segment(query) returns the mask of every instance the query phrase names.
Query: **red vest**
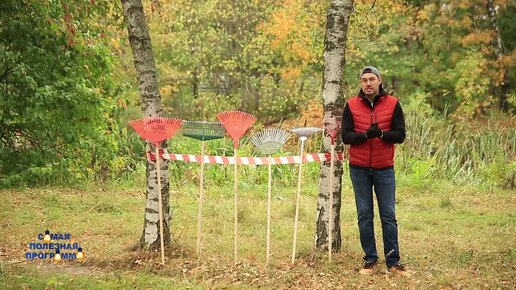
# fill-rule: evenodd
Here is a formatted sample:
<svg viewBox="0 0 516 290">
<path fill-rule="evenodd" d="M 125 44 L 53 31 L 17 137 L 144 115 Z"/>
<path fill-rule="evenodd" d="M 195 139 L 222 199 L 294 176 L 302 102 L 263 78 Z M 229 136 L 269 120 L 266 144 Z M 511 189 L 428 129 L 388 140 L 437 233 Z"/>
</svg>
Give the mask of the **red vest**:
<svg viewBox="0 0 516 290">
<path fill-rule="evenodd" d="M 351 98 L 348 103 L 353 119 L 355 132 L 366 132 L 372 123 L 378 123 L 380 130 L 389 131 L 391 128 L 391 122 L 395 107 L 397 103 L 398 99 L 390 95 L 386 95 L 379 98 L 372 108 L 368 101 L 358 96 Z M 374 168 L 378 169 L 390 167 L 394 165 L 394 145 L 383 141 L 379 138 L 367 139 L 365 143 L 350 146 L 350 164 L 358 166 Z"/>
</svg>

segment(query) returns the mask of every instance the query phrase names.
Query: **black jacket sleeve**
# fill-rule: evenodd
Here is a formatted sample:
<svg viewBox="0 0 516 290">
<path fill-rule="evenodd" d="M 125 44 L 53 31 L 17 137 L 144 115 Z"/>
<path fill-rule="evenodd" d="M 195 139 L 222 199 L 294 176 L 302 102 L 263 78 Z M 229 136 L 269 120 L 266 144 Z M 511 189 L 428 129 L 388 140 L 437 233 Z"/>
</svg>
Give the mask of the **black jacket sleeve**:
<svg viewBox="0 0 516 290">
<path fill-rule="evenodd" d="M 406 137 L 405 124 L 403 111 L 399 102 L 399 100 L 395 107 L 391 123 L 391 131 L 383 131 L 383 135 L 381 139 L 386 142 L 392 144 L 399 143 L 403 143 Z"/>
<path fill-rule="evenodd" d="M 354 124 L 353 117 L 349 108 L 348 104 L 346 102 L 343 112 L 342 124 L 341 129 L 342 127 L 342 140 L 344 144 L 348 144 L 352 145 L 364 143 L 367 139 L 364 133 L 356 133 L 354 129 Z"/>
</svg>

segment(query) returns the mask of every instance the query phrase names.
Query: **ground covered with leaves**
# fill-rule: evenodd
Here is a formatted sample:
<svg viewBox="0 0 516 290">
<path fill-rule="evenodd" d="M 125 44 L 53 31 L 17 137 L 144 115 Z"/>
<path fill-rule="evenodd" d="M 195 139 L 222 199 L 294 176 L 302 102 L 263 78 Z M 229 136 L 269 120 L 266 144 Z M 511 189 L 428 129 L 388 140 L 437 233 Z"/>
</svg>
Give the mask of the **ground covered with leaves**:
<svg viewBox="0 0 516 290">
<path fill-rule="evenodd" d="M 516 252 L 513 247 L 516 243 L 513 233 L 516 225 L 516 198 L 514 192 L 442 187 L 414 189 L 404 185 L 402 180 L 398 196 L 398 212 L 402 258 L 414 276 L 407 278 L 388 274 L 384 264 L 380 265 L 377 273 L 371 276 L 363 276 L 358 273 L 362 255 L 359 245 L 352 196 L 344 185 L 341 214 L 343 242 L 342 248 L 329 263 L 327 253 L 313 248 L 315 197 L 314 188 L 308 187 L 302 199 L 300 218 L 298 253 L 294 264 L 290 264 L 292 221 L 292 188 L 278 189 L 273 204 L 272 256 L 270 264 L 265 266 L 265 221 L 261 207 L 266 208 L 261 188 L 244 188 L 240 202 L 241 230 L 238 263 L 233 262 L 232 194 L 222 188 L 209 190 L 206 202 L 205 232 L 202 255 L 195 255 L 196 227 L 196 203 L 194 187 L 173 191 L 172 199 L 174 218 L 172 228 L 174 243 L 166 249 L 166 265 L 160 265 L 160 251 L 137 251 L 132 248 L 139 238 L 142 229 L 144 194 L 139 190 L 115 188 L 93 188 L 85 189 L 49 188 L 0 191 L 0 225 L 3 230 L 3 242 L 0 246 L 0 289 L 29 289 L 56 288 L 60 289 L 97 288 L 107 289 L 204 288 L 329 289 L 514 289 L 516 282 L 514 277 Z M 57 263 L 46 260 L 25 260 L 26 245 L 47 228 L 57 232 L 70 232 L 84 249 L 86 258 L 81 262 L 70 260 Z M 377 228 L 377 239 L 381 248 L 380 228 Z"/>
</svg>

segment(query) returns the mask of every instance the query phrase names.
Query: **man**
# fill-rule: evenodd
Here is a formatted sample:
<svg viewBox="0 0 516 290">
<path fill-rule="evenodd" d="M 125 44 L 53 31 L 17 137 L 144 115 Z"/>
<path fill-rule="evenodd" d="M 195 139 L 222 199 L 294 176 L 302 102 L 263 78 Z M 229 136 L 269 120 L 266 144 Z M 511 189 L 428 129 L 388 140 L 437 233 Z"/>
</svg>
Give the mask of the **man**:
<svg viewBox="0 0 516 290">
<path fill-rule="evenodd" d="M 354 191 L 358 217 L 358 222 L 361 246 L 365 254 L 364 258 L 365 262 L 359 274 L 372 275 L 378 262 L 373 220 L 374 216 L 373 195 L 373 188 L 376 195 L 380 216 L 382 228 L 384 251 L 388 271 L 405 276 L 411 276 L 400 262 L 397 221 L 395 214 L 395 201 L 394 144 L 403 142 L 405 138 L 405 123 L 402 109 L 397 99 L 387 94 L 383 87 L 380 72 L 376 67 L 366 66 L 359 74 L 361 89 L 358 96 L 353 97 L 345 104 L 342 122 L 342 139 L 345 144 L 350 144 L 350 175 Z"/>
</svg>

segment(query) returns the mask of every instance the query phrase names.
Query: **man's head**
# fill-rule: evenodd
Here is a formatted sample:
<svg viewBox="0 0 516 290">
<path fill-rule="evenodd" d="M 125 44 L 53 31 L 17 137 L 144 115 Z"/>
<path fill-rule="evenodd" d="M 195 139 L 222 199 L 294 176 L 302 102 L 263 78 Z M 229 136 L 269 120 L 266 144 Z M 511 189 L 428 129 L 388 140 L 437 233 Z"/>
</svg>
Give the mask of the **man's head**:
<svg viewBox="0 0 516 290">
<path fill-rule="evenodd" d="M 372 66 L 365 66 L 360 72 L 359 77 L 362 91 L 368 99 L 372 100 L 375 96 L 379 94 L 382 81 L 380 71 L 376 68 Z"/>
</svg>

